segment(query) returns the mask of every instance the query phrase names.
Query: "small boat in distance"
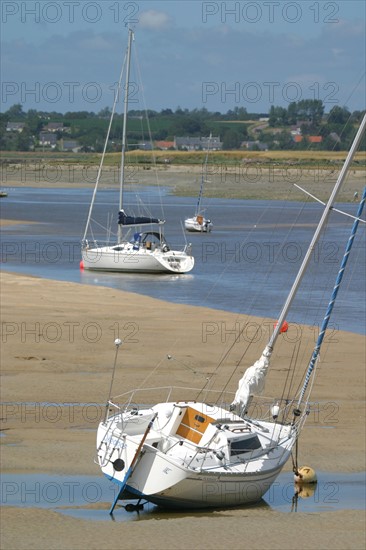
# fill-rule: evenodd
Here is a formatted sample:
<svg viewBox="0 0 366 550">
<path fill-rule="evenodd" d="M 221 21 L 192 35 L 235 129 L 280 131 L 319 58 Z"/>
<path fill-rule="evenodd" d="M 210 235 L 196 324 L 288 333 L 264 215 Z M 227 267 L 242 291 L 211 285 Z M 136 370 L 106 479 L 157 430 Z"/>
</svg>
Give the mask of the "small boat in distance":
<svg viewBox="0 0 366 550">
<path fill-rule="evenodd" d="M 107 478 L 119 486 L 110 513 L 112 513 L 119 499 L 137 499 L 139 506 L 142 499 L 162 506 L 184 508 L 226 507 L 258 502 L 274 482 L 292 454 L 295 477 L 303 475 L 297 464 L 297 453 L 292 453 L 310 410 L 310 396 L 313 385 L 321 347 L 358 227 L 366 199 L 366 186 L 353 221 L 352 227 L 327 309 L 311 357 L 300 364 L 289 355 L 290 365 L 282 363 L 274 372 L 284 385 L 278 394 L 255 403 L 253 398 L 258 398 L 263 391 L 273 352 L 280 333 L 286 330 L 286 317 L 331 211 L 335 211 L 334 205 L 366 126 L 365 115 L 343 167 L 322 214 L 300 268 L 270 337 L 259 359 L 245 371 L 238 383 L 236 394 L 226 392 L 227 378 L 218 393 L 209 390 L 207 379 L 202 388 L 142 388 L 110 398 L 120 340 L 115 340 L 116 352 L 109 397 L 107 401 L 105 415 L 97 428 L 96 461 Z M 154 391 L 162 393 L 166 389 L 166 400 L 150 405 Z M 204 392 L 204 401 L 198 399 Z"/>
<path fill-rule="evenodd" d="M 203 211 L 201 209 L 201 205 L 203 194 L 204 188 L 204 184 L 208 183 L 207 175 L 208 171 L 208 163 L 209 153 L 211 146 L 212 136 L 211 133 L 207 141 L 207 147 L 205 161 L 203 165 L 202 172 L 201 180 L 197 204 L 195 213 L 193 217 L 185 219 L 184 225 L 186 230 L 192 232 L 203 232 L 207 233 L 212 231 L 213 224 L 210 219 L 206 219 L 203 215 Z"/>
<path fill-rule="evenodd" d="M 180 250 L 171 249 L 164 236 L 163 228 L 165 221 L 155 217 L 142 215 L 130 215 L 125 212 L 124 199 L 126 151 L 127 147 L 127 128 L 128 104 L 130 89 L 130 76 L 131 50 L 134 33 L 129 28 L 127 50 L 125 60 L 121 72 L 107 134 L 88 215 L 82 243 L 82 260 L 80 265 L 82 269 L 119 272 L 152 273 L 168 273 L 183 274 L 191 271 L 195 267 L 190 244 L 184 244 Z M 108 241 L 102 244 L 94 238 L 94 234 L 91 230 L 92 213 L 103 165 L 117 103 L 122 88 L 121 83 L 125 72 L 124 99 L 124 108 L 121 163 L 120 172 L 120 185 L 118 217 L 118 232 L 116 241 L 113 245 Z M 87 240 L 91 231 L 92 241 Z M 110 229 L 106 228 L 108 234 Z M 131 234 L 131 238 L 127 237 Z"/>
</svg>

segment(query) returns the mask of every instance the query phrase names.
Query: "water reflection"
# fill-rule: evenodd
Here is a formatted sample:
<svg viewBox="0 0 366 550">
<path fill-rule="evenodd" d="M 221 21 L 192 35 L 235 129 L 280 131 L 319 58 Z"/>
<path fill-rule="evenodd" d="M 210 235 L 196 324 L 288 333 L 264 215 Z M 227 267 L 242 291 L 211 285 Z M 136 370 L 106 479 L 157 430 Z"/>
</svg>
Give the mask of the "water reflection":
<svg viewBox="0 0 366 550">
<path fill-rule="evenodd" d="M 213 517 L 217 514 L 231 515 L 234 511 L 250 509 L 275 510 L 284 513 L 304 512 L 309 513 L 342 510 L 363 510 L 365 505 L 365 472 L 357 473 L 340 473 L 318 472 L 318 480 L 316 484 L 300 488 L 295 486 L 290 471 L 280 475 L 259 503 L 234 508 L 173 511 L 161 508 L 150 503 L 142 502 L 143 507 L 135 508 L 136 501 L 119 501 L 112 519 L 117 522 L 136 521 L 155 519 L 161 520 L 181 517 Z M 116 485 L 99 476 L 59 476 L 36 474 L 3 474 L 1 505 L 6 506 L 46 508 L 77 518 L 92 520 L 110 520 L 109 509 L 118 489 Z"/>
</svg>

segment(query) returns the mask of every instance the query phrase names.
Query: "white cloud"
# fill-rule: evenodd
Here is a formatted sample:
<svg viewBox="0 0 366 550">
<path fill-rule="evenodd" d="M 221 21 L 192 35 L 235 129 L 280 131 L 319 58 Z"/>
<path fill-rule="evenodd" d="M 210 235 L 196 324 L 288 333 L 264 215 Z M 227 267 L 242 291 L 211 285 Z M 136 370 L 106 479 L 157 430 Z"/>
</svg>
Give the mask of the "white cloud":
<svg viewBox="0 0 366 550">
<path fill-rule="evenodd" d="M 206 107 L 210 110 L 224 112 L 238 105 L 244 106 L 251 112 L 266 112 L 271 105 L 287 105 L 289 100 L 317 97 L 327 103 L 326 109 L 334 98 L 342 104 L 346 101 L 358 80 L 365 63 L 364 33 L 359 22 L 342 22 L 337 31 L 337 25 L 319 26 L 319 34 L 306 37 L 295 32 L 287 33 L 275 25 L 268 31 L 260 26 L 253 27 L 221 25 L 183 27 L 175 14 L 171 16 L 163 9 L 146 10 L 139 13 L 140 23 L 136 29 L 136 45 L 148 107 L 152 109 L 183 107 L 194 108 Z M 32 107 L 32 91 L 37 83 L 58 82 L 63 92 L 59 104 L 50 106 L 59 110 L 87 110 L 98 109 L 108 104 L 109 97 L 103 97 L 101 106 L 83 101 L 68 105 L 67 82 L 80 82 L 79 91 L 85 83 L 97 82 L 108 90 L 118 77 L 125 50 L 126 33 L 89 29 L 54 34 L 35 41 L 30 35 L 25 38 L 5 41 L 2 46 L 2 60 L 3 80 L 18 85 L 19 93 L 7 96 L 8 104 L 22 101 L 21 84 L 31 91 L 26 95 L 27 108 Z M 361 109 L 364 104 L 364 92 L 358 87 L 349 109 Z M 206 96 L 203 104 L 203 91 L 206 83 L 217 83 L 217 93 Z M 247 83 L 255 83 L 260 93 L 258 101 L 252 102 Z M 239 98 L 232 92 L 239 86 Z"/>
<path fill-rule="evenodd" d="M 113 50 L 113 46 L 111 41 L 107 40 L 105 36 L 97 35 L 93 35 L 80 40 L 80 47 L 86 51 L 96 51 L 100 52 Z"/>
<path fill-rule="evenodd" d="M 153 10 L 143 11 L 139 16 L 139 27 L 147 29 L 156 30 L 160 30 L 169 26 L 170 22 L 170 18 L 166 13 Z"/>
</svg>

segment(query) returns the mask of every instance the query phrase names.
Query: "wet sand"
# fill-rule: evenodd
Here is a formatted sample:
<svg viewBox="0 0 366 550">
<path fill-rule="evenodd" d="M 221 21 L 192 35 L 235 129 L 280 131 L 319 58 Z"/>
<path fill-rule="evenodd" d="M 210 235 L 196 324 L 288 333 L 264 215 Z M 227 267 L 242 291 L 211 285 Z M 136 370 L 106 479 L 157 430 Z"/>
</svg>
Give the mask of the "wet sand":
<svg viewBox="0 0 366 550">
<path fill-rule="evenodd" d="M 21 550 L 25 549 L 44 550 L 84 549 L 99 550 L 107 547 L 112 548 L 139 550 L 146 548 L 153 550 L 185 550 L 202 549 L 218 550 L 226 548 L 264 550 L 295 548 L 301 550 L 312 549 L 363 550 L 365 541 L 364 531 L 365 525 L 364 512 L 336 512 L 332 513 L 284 515 L 280 513 L 257 510 L 252 508 L 244 511 L 233 510 L 225 512 L 212 513 L 212 517 L 180 518 L 123 524 L 109 521 L 94 523 L 63 516 L 55 512 L 33 509 L 10 509 L 2 510 L 1 519 L 3 524 L 2 549 Z"/>
<path fill-rule="evenodd" d="M 282 161 L 265 164 L 239 162 L 233 165 L 216 164 L 209 167 L 208 178 L 204 193 L 206 198 L 282 200 L 304 200 L 306 194 L 295 186 L 295 183 L 322 200 L 327 200 L 334 185 L 340 169 L 339 165 L 327 168 L 293 166 Z M 3 170 L 0 189 L 5 190 L 10 197 L 13 187 L 58 188 L 94 188 L 98 167 L 63 164 L 30 164 L 19 164 Z M 157 170 L 152 170 L 150 165 L 129 165 L 127 170 L 126 185 L 131 185 L 137 190 L 139 186 L 158 185 L 169 188 L 170 192 L 178 196 L 197 196 L 203 167 L 199 165 L 157 165 Z M 347 182 L 339 196 L 339 202 L 353 202 L 355 193 L 361 196 L 365 178 L 365 169 L 350 170 Z M 119 172 L 117 166 L 106 166 L 103 171 L 98 188 L 119 188 Z"/>
<path fill-rule="evenodd" d="M 168 303 L 150 298 L 108 288 L 86 286 L 3 273 L 1 277 L 2 339 L 2 409 L 1 472 L 13 475 L 16 484 L 17 474 L 38 472 L 62 475 L 102 475 L 93 461 L 95 445 L 95 429 L 102 414 L 108 393 L 114 356 L 114 338 L 120 336 L 124 342 L 120 350 L 113 395 L 138 387 L 175 385 L 201 388 L 207 376 L 212 377 L 216 390 L 228 379 L 249 343 L 241 341 L 236 343 L 219 371 L 212 375 L 224 353 L 233 342 L 226 331 L 224 339 L 222 327 L 230 328 L 250 322 L 265 328 L 272 321 L 203 308 Z M 97 549 L 106 547 L 131 548 L 219 549 L 230 545 L 236 548 L 337 548 L 358 550 L 365 546 L 365 514 L 360 511 L 284 514 L 269 508 L 255 507 L 212 512 L 198 517 L 173 516 L 168 519 L 117 523 L 110 522 L 106 505 L 100 503 L 106 510 L 106 521 L 94 522 L 67 516 L 45 509 L 3 507 L 1 511 L 1 548 L 10 550 L 31 549 Z M 339 331 L 334 339 L 324 345 L 321 365 L 312 397 L 319 405 L 318 412 L 310 415 L 300 440 L 299 462 L 320 470 L 333 472 L 335 484 L 338 472 L 361 472 L 365 470 L 365 367 L 365 340 L 363 336 Z M 266 395 L 280 394 L 279 375 L 293 354 L 293 345 L 281 337 L 266 385 Z M 266 341 L 266 330 L 262 330 L 260 339 L 250 347 L 228 389 L 235 391 L 238 377 L 259 355 Z M 305 327 L 299 349 L 299 357 L 307 359 L 314 343 Z M 174 355 L 174 359 L 169 361 L 166 354 Z"/>
</svg>

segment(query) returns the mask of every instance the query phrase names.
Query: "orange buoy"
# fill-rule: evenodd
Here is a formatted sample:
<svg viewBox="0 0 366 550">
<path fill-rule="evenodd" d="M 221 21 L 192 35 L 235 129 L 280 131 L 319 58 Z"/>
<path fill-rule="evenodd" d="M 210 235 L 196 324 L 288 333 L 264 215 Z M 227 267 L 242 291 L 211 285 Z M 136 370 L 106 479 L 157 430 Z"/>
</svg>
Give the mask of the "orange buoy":
<svg viewBox="0 0 366 550">
<path fill-rule="evenodd" d="M 289 326 L 287 322 L 288 321 L 284 321 L 281 327 L 280 332 L 280 333 L 284 333 L 288 331 Z M 276 328 L 278 323 L 277 321 L 274 325 L 274 328 Z"/>
<path fill-rule="evenodd" d="M 79 265 L 80 269 L 80 270 L 84 270 L 84 265 L 83 260 L 81 260 Z"/>
</svg>

